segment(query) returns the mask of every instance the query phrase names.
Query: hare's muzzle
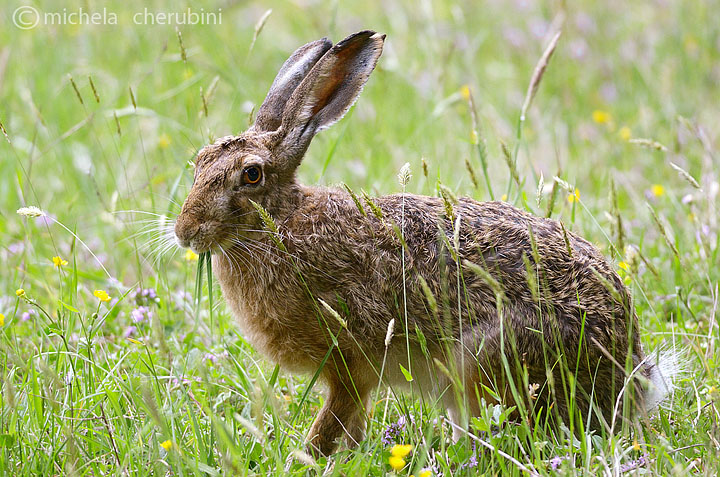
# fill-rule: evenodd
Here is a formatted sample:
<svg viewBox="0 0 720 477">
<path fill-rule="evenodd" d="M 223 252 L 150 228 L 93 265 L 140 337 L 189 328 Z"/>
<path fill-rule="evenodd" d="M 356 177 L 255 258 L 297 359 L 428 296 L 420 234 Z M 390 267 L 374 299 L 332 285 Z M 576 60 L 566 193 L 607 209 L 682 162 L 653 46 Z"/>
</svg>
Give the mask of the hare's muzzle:
<svg viewBox="0 0 720 477">
<path fill-rule="evenodd" d="M 201 228 L 200 223 L 187 216 L 190 214 L 181 214 L 177 219 L 175 226 L 175 234 L 178 244 L 183 248 L 193 248 L 193 240 L 200 232 Z"/>
</svg>

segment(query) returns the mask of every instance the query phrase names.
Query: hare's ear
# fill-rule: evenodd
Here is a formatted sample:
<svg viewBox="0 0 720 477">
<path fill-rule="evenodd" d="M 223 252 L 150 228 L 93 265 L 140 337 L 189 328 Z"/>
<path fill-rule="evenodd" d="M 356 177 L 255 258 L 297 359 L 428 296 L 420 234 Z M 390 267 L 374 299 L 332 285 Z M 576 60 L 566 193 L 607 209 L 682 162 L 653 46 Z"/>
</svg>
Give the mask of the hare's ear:
<svg viewBox="0 0 720 477">
<path fill-rule="evenodd" d="M 274 131 L 280 126 L 283 112 L 290 97 L 294 91 L 301 83 L 308 73 L 318 61 L 332 46 L 332 42 L 327 37 L 301 46 L 285 61 L 272 84 L 264 101 L 257 112 L 254 129 L 260 132 Z"/>
<path fill-rule="evenodd" d="M 330 126 L 343 117 L 356 100 L 374 68 L 382 52 L 385 36 L 372 31 L 362 31 L 348 37 L 334 46 L 319 60 L 290 97 L 282 116 L 281 126 L 276 132 L 274 156 L 287 164 L 286 168 L 292 170 L 299 164 L 312 138 L 317 132 Z"/>
</svg>

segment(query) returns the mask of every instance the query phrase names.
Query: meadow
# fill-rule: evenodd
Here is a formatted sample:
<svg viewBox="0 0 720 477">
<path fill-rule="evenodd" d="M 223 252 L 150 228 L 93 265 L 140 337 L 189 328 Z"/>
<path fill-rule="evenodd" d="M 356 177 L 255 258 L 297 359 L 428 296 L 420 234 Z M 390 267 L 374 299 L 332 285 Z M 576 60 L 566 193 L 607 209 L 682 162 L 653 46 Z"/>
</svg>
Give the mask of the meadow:
<svg viewBox="0 0 720 477">
<path fill-rule="evenodd" d="M 0 475 L 527 475 L 717 475 L 720 465 L 720 347 L 718 342 L 720 113 L 720 4 L 716 0 L 594 1 L 472 0 L 273 1 L 125 2 L 32 2 L 38 12 L 103 12 L 116 14 L 114 24 L 40 24 L 27 29 L 17 27 L 15 9 L 27 4 L 11 0 L 0 8 Z M 439 196 L 439 183 L 458 196 L 507 201 L 538 215 L 552 217 L 596 245 L 610 259 L 632 292 L 646 350 L 677 349 L 685 363 L 674 393 L 652 414 L 619 423 L 612 433 L 549 429 L 510 419 L 507 407 L 491 404 L 473 422 L 471 434 L 454 443 L 440 407 L 409 394 L 383 388 L 368 416 L 368 437 L 356 449 L 343 448 L 329 460 L 304 454 L 304 438 L 322 402 L 322 385 L 311 376 L 293 376 L 263 359 L 243 337 L 197 254 L 167 245 L 163 231 L 172 223 L 192 183 L 194 155 L 209 141 L 245 130 L 284 59 L 299 45 L 326 36 L 336 41 L 365 28 L 388 34 L 383 55 L 356 105 L 342 121 L 316 138 L 298 172 L 302 183 L 346 186 L 375 196 L 406 191 Z M 221 24 L 151 24 L 146 12 L 184 12 L 188 9 L 221 15 Z M 558 31 L 557 44 L 541 76 L 533 73 Z M 412 178 L 402 187 L 397 173 L 408 162 Z"/>
</svg>

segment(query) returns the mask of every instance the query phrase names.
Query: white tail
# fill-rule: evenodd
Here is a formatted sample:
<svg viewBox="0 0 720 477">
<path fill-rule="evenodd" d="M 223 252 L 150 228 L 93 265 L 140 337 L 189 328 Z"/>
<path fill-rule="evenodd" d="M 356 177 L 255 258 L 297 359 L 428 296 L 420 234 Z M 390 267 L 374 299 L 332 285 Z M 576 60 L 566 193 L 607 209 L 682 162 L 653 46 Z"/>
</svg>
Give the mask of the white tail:
<svg viewBox="0 0 720 477">
<path fill-rule="evenodd" d="M 672 348 L 659 350 L 655 353 L 657 357 L 654 365 L 650 373 L 650 385 L 645 400 L 646 410 L 653 409 L 674 392 L 679 377 L 684 373 L 686 366 L 683 354 L 673 346 Z"/>
</svg>

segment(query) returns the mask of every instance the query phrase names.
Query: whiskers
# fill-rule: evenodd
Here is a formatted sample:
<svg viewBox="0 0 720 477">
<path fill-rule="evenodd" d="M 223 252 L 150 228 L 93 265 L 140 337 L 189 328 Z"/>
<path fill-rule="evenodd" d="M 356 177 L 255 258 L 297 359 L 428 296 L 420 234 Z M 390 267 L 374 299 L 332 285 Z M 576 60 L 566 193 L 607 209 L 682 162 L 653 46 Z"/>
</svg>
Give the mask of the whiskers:
<svg viewBox="0 0 720 477">
<path fill-rule="evenodd" d="M 265 281 L 269 275 L 274 274 L 270 268 L 279 264 L 293 268 L 294 273 L 300 273 L 311 271 L 315 274 L 320 274 L 330 281 L 335 281 L 335 278 L 297 254 L 278 247 L 274 241 L 270 238 L 271 232 L 267 230 L 250 228 L 243 225 L 233 225 L 226 228 L 227 237 L 220 248 L 232 268 L 236 266 L 248 271 L 256 280 Z M 261 238 L 253 238 L 252 235 L 256 235 Z"/>
<path fill-rule="evenodd" d="M 161 260 L 172 258 L 180 249 L 175 238 L 174 225 L 176 216 L 169 213 L 161 214 L 147 211 L 133 210 L 124 210 L 115 213 L 142 214 L 149 218 L 141 219 L 134 219 L 133 215 L 130 220 L 126 222 L 129 227 L 139 227 L 135 232 L 131 234 L 123 240 L 133 242 L 138 250 L 142 251 L 143 257 L 143 261 L 147 263 L 148 259 L 152 259 L 151 265 L 154 269 Z"/>
<path fill-rule="evenodd" d="M 305 274 L 322 275 L 327 281 L 335 282 L 335 278 L 292 251 L 292 247 L 280 247 L 275 243 L 276 237 L 270 236 L 273 232 L 248 224 L 231 223 L 223 226 L 217 232 L 217 236 L 210 244 L 210 251 L 222 260 L 231 274 L 244 276 L 259 283 L 265 283 L 273 276 L 277 276 L 276 266 L 283 268 L 291 274 Z M 115 213 L 128 214 L 127 226 L 135 231 L 122 240 L 131 241 L 142 254 L 143 262 L 154 268 L 161 262 L 172 259 L 180 249 L 175 237 L 174 228 L 177 215 L 170 212 L 160 213 L 137 210 L 126 210 Z M 248 215 L 256 211 L 237 211 L 230 216 L 233 223 Z"/>
</svg>

